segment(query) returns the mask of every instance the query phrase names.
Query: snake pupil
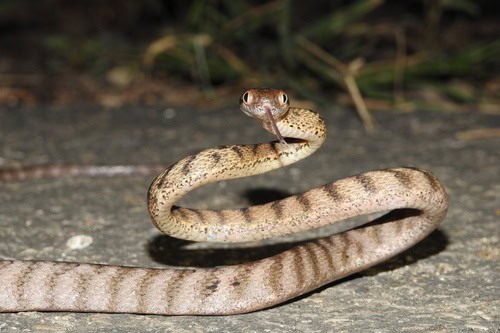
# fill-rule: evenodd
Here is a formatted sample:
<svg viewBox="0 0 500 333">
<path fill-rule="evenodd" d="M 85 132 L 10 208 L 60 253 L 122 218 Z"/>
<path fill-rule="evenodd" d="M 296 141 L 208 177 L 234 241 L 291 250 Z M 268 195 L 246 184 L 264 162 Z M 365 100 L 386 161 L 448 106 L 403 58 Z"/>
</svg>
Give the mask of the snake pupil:
<svg viewBox="0 0 500 333">
<path fill-rule="evenodd" d="M 282 100 L 282 104 L 286 104 L 288 98 L 286 94 L 283 93 L 281 96 Z"/>
<path fill-rule="evenodd" d="M 243 96 L 243 100 L 247 105 L 249 102 L 249 93 L 247 92 L 245 92 Z"/>
</svg>

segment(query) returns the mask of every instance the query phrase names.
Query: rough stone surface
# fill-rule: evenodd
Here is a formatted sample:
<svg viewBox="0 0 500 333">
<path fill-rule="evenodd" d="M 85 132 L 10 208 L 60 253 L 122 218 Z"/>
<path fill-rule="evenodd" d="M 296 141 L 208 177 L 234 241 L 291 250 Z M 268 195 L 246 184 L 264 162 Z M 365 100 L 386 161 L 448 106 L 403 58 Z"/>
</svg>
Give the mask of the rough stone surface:
<svg viewBox="0 0 500 333">
<path fill-rule="evenodd" d="M 431 169 L 449 190 L 451 206 L 447 218 L 439 229 L 418 245 L 390 261 L 364 272 L 334 283 L 283 305 L 250 314 L 225 317 L 172 317 L 118 314 L 36 313 L 0 314 L 0 332 L 369 332 L 498 332 L 500 324 L 500 271 L 499 267 L 500 167 L 499 138 L 460 141 L 455 134 L 461 130 L 500 126 L 500 117 L 475 113 L 453 114 L 420 112 L 408 114 L 375 114 L 379 125 L 377 134 L 367 135 L 352 113 L 322 109 L 328 125 L 329 138 L 319 152 L 297 164 L 272 173 L 243 180 L 224 182 L 199 189 L 183 200 L 184 204 L 199 207 L 240 207 L 299 192 L 345 176 L 373 169 L 397 166 L 416 166 Z M 47 259 L 161 267 L 170 266 L 209 266 L 253 260 L 278 252 L 297 237 L 284 239 L 285 244 L 252 244 L 229 249 L 185 242 L 160 235 L 148 221 L 145 205 L 145 194 L 152 177 L 119 177 L 110 179 L 63 179 L 5 183 L 0 185 L 0 258 Z M 0 167 L 54 163 L 127 164 L 150 162 L 171 163 L 187 155 L 207 147 L 232 143 L 250 143 L 273 139 L 254 122 L 236 109 L 211 111 L 134 109 L 115 110 L 85 109 L 66 109 L 0 110 Z M 70 249 L 65 242 L 76 235 L 89 236 L 93 241 L 88 247 Z"/>
</svg>

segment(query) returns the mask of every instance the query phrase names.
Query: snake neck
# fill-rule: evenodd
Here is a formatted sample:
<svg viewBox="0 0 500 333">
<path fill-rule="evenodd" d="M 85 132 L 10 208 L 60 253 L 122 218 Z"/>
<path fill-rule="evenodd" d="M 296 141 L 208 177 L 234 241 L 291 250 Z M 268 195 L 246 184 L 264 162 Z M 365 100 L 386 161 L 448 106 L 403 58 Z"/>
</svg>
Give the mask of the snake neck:
<svg viewBox="0 0 500 333">
<path fill-rule="evenodd" d="M 152 221 L 160 231 L 174 237 L 196 241 L 216 241 L 237 242 L 259 239 L 261 237 L 248 239 L 241 237 L 235 228 L 243 223 L 253 223 L 249 208 L 219 211 L 209 210 L 199 210 L 174 206 L 175 202 L 190 191 L 198 187 L 212 182 L 250 176 L 267 172 L 296 162 L 308 156 L 318 149 L 324 141 L 326 136 L 326 126 L 320 115 L 315 112 L 305 109 L 291 108 L 286 115 L 275 124 L 286 139 L 287 145 L 276 141 L 266 143 L 243 145 L 232 145 L 206 149 L 194 155 L 189 156 L 172 165 L 157 177 L 150 186 L 148 193 L 148 206 Z"/>
</svg>

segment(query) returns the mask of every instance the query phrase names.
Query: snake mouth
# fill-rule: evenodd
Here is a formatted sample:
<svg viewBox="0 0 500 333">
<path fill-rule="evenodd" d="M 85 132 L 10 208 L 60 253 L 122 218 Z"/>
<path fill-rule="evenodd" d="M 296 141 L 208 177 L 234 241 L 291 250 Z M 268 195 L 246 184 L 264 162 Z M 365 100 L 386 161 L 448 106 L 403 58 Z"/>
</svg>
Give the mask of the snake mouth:
<svg viewBox="0 0 500 333">
<path fill-rule="evenodd" d="M 286 142 L 282 135 L 281 134 L 278 128 L 270 107 L 266 106 L 265 105 L 264 109 L 273 132 L 277 137 L 280 143 L 286 144 Z"/>
</svg>

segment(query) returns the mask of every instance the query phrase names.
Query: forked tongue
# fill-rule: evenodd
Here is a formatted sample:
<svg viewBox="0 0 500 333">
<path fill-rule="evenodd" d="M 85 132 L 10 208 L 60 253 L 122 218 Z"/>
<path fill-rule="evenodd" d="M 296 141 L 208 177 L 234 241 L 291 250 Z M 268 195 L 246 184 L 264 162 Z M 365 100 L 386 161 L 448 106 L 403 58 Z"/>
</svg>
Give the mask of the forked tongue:
<svg viewBox="0 0 500 333">
<path fill-rule="evenodd" d="M 269 107 L 264 107 L 265 111 L 272 128 L 274 133 L 277 137 L 280 143 L 282 143 L 288 146 L 286 142 L 280 132 L 276 124 L 275 120 Z"/>
</svg>

